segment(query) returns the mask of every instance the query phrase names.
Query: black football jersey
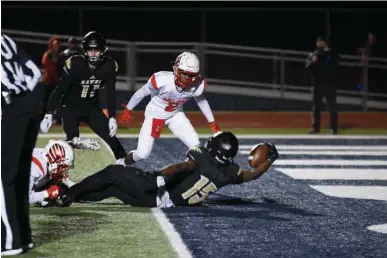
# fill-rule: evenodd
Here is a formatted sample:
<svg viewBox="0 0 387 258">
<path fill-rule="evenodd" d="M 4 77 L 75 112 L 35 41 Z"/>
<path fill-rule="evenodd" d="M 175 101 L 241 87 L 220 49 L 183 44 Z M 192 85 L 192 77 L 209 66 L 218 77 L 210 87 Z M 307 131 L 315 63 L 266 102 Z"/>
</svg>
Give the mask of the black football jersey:
<svg viewBox="0 0 387 258">
<path fill-rule="evenodd" d="M 83 55 L 74 55 L 66 60 L 63 69 L 61 80 L 50 99 L 48 105 L 48 113 L 52 113 L 61 98 L 61 105 L 73 106 L 83 104 L 99 104 L 99 89 L 105 88 L 109 113 L 112 117 L 111 111 L 115 114 L 115 97 L 115 85 L 118 68 L 118 64 L 112 57 L 106 56 L 103 60 L 95 69 L 91 69 L 87 60 Z"/>
<path fill-rule="evenodd" d="M 233 163 L 226 165 L 220 163 L 202 147 L 194 147 L 189 150 L 187 154 L 188 158 L 196 163 L 196 168 L 191 173 L 178 173 L 172 176 L 166 177 L 166 188 L 170 195 L 172 200 L 176 206 L 196 205 L 204 201 L 208 195 L 229 184 L 239 184 L 243 182 L 243 179 L 240 168 L 237 164 Z"/>
</svg>

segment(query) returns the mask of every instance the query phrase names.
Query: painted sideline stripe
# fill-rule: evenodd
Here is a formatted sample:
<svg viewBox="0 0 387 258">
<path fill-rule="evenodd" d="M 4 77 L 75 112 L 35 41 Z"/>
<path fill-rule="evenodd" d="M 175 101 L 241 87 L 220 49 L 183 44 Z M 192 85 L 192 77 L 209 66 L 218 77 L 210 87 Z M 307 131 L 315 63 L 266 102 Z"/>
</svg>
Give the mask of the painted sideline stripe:
<svg viewBox="0 0 387 258">
<path fill-rule="evenodd" d="M 311 185 L 312 188 L 326 195 L 334 197 L 345 198 L 365 199 L 374 200 L 380 200 L 387 201 L 387 186 L 348 186 L 326 185 Z"/>
<path fill-rule="evenodd" d="M 347 160 L 323 159 L 319 160 L 307 159 L 279 159 L 274 162 L 273 166 L 284 165 L 344 165 L 369 166 L 387 165 L 387 160 Z"/>
<path fill-rule="evenodd" d="M 373 225 L 366 228 L 369 230 L 374 231 L 380 233 L 387 234 L 387 224 L 381 224 L 377 225 Z"/>
<path fill-rule="evenodd" d="M 356 155 L 369 156 L 383 156 L 387 157 L 387 151 L 351 151 L 347 152 L 343 151 L 338 152 L 338 151 L 335 152 L 333 151 L 286 151 L 280 151 L 280 155 L 322 155 L 347 156 L 351 155 L 356 156 Z M 239 151 L 239 153 L 244 155 L 250 153 L 250 150 L 243 150 Z"/>
<path fill-rule="evenodd" d="M 387 151 L 387 146 L 383 145 L 276 145 L 277 150 L 313 150 L 311 151 L 320 150 L 325 150 L 329 151 L 336 150 L 344 151 L 355 150 L 361 151 L 362 150 L 375 150 Z M 241 145 L 240 144 L 239 149 L 246 149 L 250 150 L 256 145 Z"/>
<path fill-rule="evenodd" d="M 387 180 L 387 169 L 357 169 L 353 168 L 349 169 L 341 168 L 334 169 L 316 168 L 281 168 L 276 169 L 290 177 L 295 179 L 316 180 Z"/>
<path fill-rule="evenodd" d="M 169 220 L 163 211 L 159 208 L 152 208 L 151 210 L 157 221 L 163 230 L 172 246 L 180 258 L 190 258 L 193 256 L 192 255 L 183 241 L 180 235 L 175 229 L 173 225 Z"/>
<path fill-rule="evenodd" d="M 183 241 L 180 235 L 175 229 L 174 227 L 166 216 L 161 209 L 157 208 L 152 208 L 151 210 L 156 220 L 159 224 L 163 231 L 167 237 L 168 240 L 172 246 L 174 250 L 180 258 L 192 258 L 192 256 L 189 250 Z M 101 138 L 94 134 L 94 136 L 99 138 L 100 140 L 109 151 L 113 157 L 114 159 L 114 154 L 113 152 L 107 143 Z M 89 137 L 91 136 L 87 136 L 85 137 Z"/>
<path fill-rule="evenodd" d="M 387 135 L 299 135 L 295 134 L 291 135 L 283 135 L 275 134 L 269 135 L 265 134 L 259 135 L 261 134 L 235 134 L 240 139 L 258 139 L 262 141 L 266 138 L 275 139 L 320 139 L 318 140 L 325 139 L 387 139 Z M 47 134 L 39 134 L 39 137 L 45 138 L 58 137 L 65 137 L 65 133 L 49 133 Z M 117 134 L 117 138 L 138 138 L 138 134 Z M 83 137 L 98 137 L 93 133 L 81 133 L 80 136 Z M 173 134 L 165 134 L 160 136 L 160 138 L 176 138 Z M 213 135 L 211 134 L 199 134 L 199 138 L 207 138 Z"/>
</svg>

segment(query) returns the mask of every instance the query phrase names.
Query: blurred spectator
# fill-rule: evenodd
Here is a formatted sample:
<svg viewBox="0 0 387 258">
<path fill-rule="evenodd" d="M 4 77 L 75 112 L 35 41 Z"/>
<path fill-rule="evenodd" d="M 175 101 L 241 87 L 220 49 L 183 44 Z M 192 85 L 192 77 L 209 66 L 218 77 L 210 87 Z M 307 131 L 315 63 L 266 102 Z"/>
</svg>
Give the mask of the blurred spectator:
<svg viewBox="0 0 387 258">
<path fill-rule="evenodd" d="M 61 75 L 65 61 L 65 60 L 74 55 L 78 55 L 81 54 L 81 49 L 78 47 L 76 38 L 74 37 L 70 37 L 68 41 L 68 48 L 61 52 L 58 58 L 56 69 L 58 74 Z"/>
<path fill-rule="evenodd" d="M 313 81 L 313 115 L 312 130 L 309 132 L 314 134 L 320 132 L 321 108 L 322 110 L 323 98 L 325 97 L 328 104 L 330 115 L 330 123 L 332 134 L 337 134 L 338 130 L 338 125 L 337 108 L 336 97 L 337 87 L 335 81 L 335 74 L 339 59 L 339 56 L 333 52 L 329 47 L 328 41 L 322 37 L 316 39 L 316 48 L 314 52 L 309 55 L 306 65 L 307 70 L 308 69 Z"/>
<path fill-rule="evenodd" d="M 364 91 L 365 86 L 366 88 L 366 83 L 368 84 L 368 82 L 366 82 L 366 76 L 365 75 L 368 68 L 368 62 L 367 58 L 373 56 L 374 56 L 374 48 L 376 41 L 376 35 L 372 33 L 368 33 L 367 41 L 364 47 L 360 48 L 357 49 L 357 52 L 360 56 L 361 69 L 360 72 L 360 79 L 358 87 L 361 91 Z"/>
<path fill-rule="evenodd" d="M 375 56 L 372 50 L 374 49 L 374 46 L 376 42 L 376 35 L 372 33 L 369 33 L 368 36 L 367 41 L 364 47 L 362 48 L 358 48 L 357 50 L 358 54 L 360 54 L 362 58 L 361 59 L 363 63 L 365 57 L 368 56 L 368 57 L 373 56 Z"/>
<path fill-rule="evenodd" d="M 41 105 L 41 114 L 43 120 L 46 110 L 47 102 L 50 96 L 55 88 L 59 82 L 61 76 L 57 72 L 56 66 L 59 55 L 60 49 L 60 42 L 59 38 L 55 37 L 50 37 L 48 44 L 48 48 L 45 52 L 42 58 L 42 63 L 44 71 L 43 70 L 43 75 L 40 82 L 44 87 L 44 93 Z"/>
</svg>

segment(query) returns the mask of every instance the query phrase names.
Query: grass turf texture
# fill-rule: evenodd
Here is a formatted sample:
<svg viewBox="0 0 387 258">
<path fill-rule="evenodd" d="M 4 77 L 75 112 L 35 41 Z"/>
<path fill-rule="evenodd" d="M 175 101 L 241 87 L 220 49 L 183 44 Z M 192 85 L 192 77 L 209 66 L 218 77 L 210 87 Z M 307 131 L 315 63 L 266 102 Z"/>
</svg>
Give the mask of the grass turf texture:
<svg viewBox="0 0 387 258">
<path fill-rule="evenodd" d="M 47 208 L 31 207 L 31 222 L 34 241 L 38 246 L 29 252 L 16 257 L 94 257 L 175 257 L 174 252 L 166 237 L 149 209 L 125 206 L 115 199 L 109 199 L 102 202 L 86 204 L 75 204 L 69 208 L 51 207 Z M 71 172 L 71 178 L 76 182 L 115 161 L 104 145 L 100 151 L 76 150 L 75 168 Z M 49 139 L 38 139 L 37 147 L 43 147 Z"/>
<path fill-rule="evenodd" d="M 258 128 L 222 128 L 222 130 L 227 130 L 232 132 L 236 134 L 307 134 L 309 129 L 298 129 L 291 128 L 287 129 L 277 128 L 266 128 L 262 129 Z M 387 129 L 369 129 L 356 128 L 352 129 L 340 129 L 338 134 L 347 135 L 383 135 L 387 134 Z M 118 128 L 118 134 L 138 134 L 141 128 Z M 200 134 L 212 134 L 211 128 L 195 128 L 196 132 Z M 49 133 L 63 133 L 62 127 L 57 126 L 50 129 Z M 80 133 L 93 133 L 91 129 L 87 127 L 80 127 Z M 164 128 L 162 134 L 172 134 L 168 128 Z M 321 134 L 330 134 L 329 129 L 322 129 Z"/>
</svg>

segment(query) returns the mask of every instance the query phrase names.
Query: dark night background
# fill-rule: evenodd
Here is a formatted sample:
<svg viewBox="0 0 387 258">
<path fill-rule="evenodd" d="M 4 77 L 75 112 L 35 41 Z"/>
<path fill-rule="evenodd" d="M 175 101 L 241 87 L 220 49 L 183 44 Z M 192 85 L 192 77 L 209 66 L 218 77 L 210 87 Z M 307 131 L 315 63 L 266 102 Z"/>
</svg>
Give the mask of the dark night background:
<svg viewBox="0 0 387 258">
<path fill-rule="evenodd" d="M 387 22 L 387 9 L 373 2 L 367 2 L 364 6 L 348 5 L 337 5 L 327 2 L 310 2 L 308 6 L 301 2 L 297 3 L 257 2 L 213 2 L 209 3 L 201 2 L 93 2 L 38 2 L 33 4 L 29 2 L 2 2 L 2 28 L 27 30 L 63 34 L 78 34 L 80 30 L 78 8 L 82 7 L 91 8 L 82 10 L 82 34 L 94 28 L 103 31 L 108 38 L 136 41 L 188 41 L 197 42 L 202 40 L 202 15 L 201 10 L 205 10 L 205 30 L 204 41 L 218 43 L 256 46 L 288 49 L 309 50 L 314 47 L 314 41 L 317 36 L 326 34 L 326 11 L 330 10 L 330 35 L 332 45 L 339 53 L 356 54 L 356 48 L 365 44 L 367 33 L 372 31 L 377 35 L 377 46 L 387 46 L 386 26 Z M 387 56 L 386 49 L 378 48 L 378 55 Z"/>
<path fill-rule="evenodd" d="M 373 56 L 387 57 L 387 35 L 386 31 L 387 17 L 387 9 L 375 2 L 354 3 L 344 2 L 309 2 L 308 4 L 301 2 L 152 2 L 37 2 L 2 2 L 2 29 L 16 29 L 43 32 L 55 34 L 83 35 L 90 30 L 98 30 L 104 32 L 107 38 L 134 41 L 157 41 L 206 42 L 310 51 L 314 50 L 316 37 L 329 34 L 332 49 L 340 54 L 356 55 L 356 49 L 365 45 L 368 32 L 376 33 L 377 42 L 373 47 Z M 377 83 L 370 83 L 370 91 L 386 92 L 387 75 L 380 75 L 381 69 L 378 76 Z M 350 82 L 346 89 L 356 89 L 356 83 Z M 139 76 L 148 76 L 150 71 L 146 71 Z"/>
</svg>

